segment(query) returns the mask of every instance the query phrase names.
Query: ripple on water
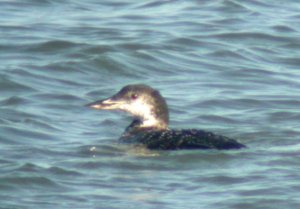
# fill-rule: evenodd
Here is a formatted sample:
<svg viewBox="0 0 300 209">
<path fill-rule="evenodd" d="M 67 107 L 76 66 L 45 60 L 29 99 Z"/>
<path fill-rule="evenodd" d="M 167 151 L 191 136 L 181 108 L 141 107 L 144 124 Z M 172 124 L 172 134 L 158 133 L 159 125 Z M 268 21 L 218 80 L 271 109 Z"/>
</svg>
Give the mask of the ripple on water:
<svg viewBox="0 0 300 209">
<path fill-rule="evenodd" d="M 29 92 L 31 92 L 35 90 L 29 85 L 24 85 L 24 84 L 20 82 L 14 81 L 7 76 L 1 76 L 0 79 L 0 83 L 1 97 L 3 97 L 5 95 L 13 95 Z"/>
<path fill-rule="evenodd" d="M 39 176 L 34 177 L 30 175 L 28 176 L 15 176 L 11 175 L 8 177 L 0 177 L 0 183 L 1 187 L 5 188 L 5 190 L 12 190 L 16 189 L 26 191 L 29 189 L 41 189 L 41 190 L 46 188 L 50 190 L 59 191 L 62 189 L 57 187 L 59 187 L 59 185 L 50 179 L 45 177 Z"/>
</svg>

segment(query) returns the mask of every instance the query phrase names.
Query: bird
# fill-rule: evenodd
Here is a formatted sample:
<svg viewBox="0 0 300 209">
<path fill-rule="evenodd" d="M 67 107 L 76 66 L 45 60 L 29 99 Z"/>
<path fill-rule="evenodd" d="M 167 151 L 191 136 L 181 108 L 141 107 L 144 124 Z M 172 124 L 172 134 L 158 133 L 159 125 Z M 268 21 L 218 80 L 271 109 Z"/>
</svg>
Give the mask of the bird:
<svg viewBox="0 0 300 209">
<path fill-rule="evenodd" d="M 152 150 L 170 150 L 193 149 L 211 149 L 224 150 L 245 148 L 246 146 L 235 140 L 225 136 L 220 135 L 207 131 L 196 129 L 171 129 L 168 127 L 169 123 L 169 113 L 167 103 L 158 90 L 156 90 L 149 86 L 144 84 L 132 84 L 125 86 L 118 92 L 111 97 L 93 102 L 86 105 L 87 107 L 100 110 L 119 110 L 124 111 L 132 115 L 133 119 L 130 125 L 125 130 L 119 139 L 120 143 L 140 145 Z"/>
</svg>

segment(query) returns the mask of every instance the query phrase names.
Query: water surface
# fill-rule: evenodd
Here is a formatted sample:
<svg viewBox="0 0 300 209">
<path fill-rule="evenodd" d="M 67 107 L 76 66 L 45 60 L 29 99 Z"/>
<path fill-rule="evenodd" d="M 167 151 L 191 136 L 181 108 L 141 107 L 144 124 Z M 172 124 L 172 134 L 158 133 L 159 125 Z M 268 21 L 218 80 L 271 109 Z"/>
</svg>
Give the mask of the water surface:
<svg viewBox="0 0 300 209">
<path fill-rule="evenodd" d="M 298 208 L 300 203 L 299 163 L 300 75 L 299 70 L 300 44 L 300 4 L 296 1 L 241 1 L 227 0 L 205 1 L 154 1 L 99 1 L 16 0 L 12 1 L 0 1 L 0 60 L 0 152 L 0 190 L 1 208 L 157 208 Z M 171 118 L 170 126 L 174 128 L 198 128 L 235 138 L 247 145 L 247 149 L 235 151 L 152 151 L 119 145 L 116 141 L 131 120 L 129 115 L 88 109 L 83 105 L 94 100 L 108 97 L 128 83 L 143 83 L 153 86 L 165 96 L 169 105 Z"/>
</svg>

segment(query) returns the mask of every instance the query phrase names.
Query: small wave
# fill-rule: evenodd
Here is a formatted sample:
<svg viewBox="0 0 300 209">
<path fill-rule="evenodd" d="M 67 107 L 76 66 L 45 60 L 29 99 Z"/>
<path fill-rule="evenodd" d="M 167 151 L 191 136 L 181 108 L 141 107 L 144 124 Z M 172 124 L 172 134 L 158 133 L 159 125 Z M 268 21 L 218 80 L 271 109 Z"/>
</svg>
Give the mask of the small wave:
<svg viewBox="0 0 300 209">
<path fill-rule="evenodd" d="M 212 35 L 211 36 L 216 38 L 224 40 L 239 41 L 254 41 L 255 43 L 262 42 L 266 43 L 267 42 L 273 42 L 277 43 L 279 42 L 284 43 L 289 42 L 293 42 L 294 39 L 290 37 L 286 37 L 282 36 L 259 32 L 240 32 L 234 33 L 230 32 L 232 33 L 224 33 Z"/>
<path fill-rule="evenodd" d="M 0 90 L 3 96 L 3 93 L 9 94 L 13 94 L 16 95 L 17 93 L 32 92 L 34 91 L 34 88 L 31 87 L 22 83 L 23 82 L 18 82 L 11 79 L 7 76 L 1 76 L 0 79 Z"/>
<path fill-rule="evenodd" d="M 28 45 L 28 50 L 32 52 L 43 52 L 50 53 L 52 52 L 59 53 L 59 51 L 67 51 L 75 47 L 82 47 L 82 44 L 75 43 L 70 41 L 60 40 L 54 40 L 52 41 L 47 41 Z"/>
<path fill-rule="evenodd" d="M 1 101 L 0 102 L 1 107 L 6 106 L 12 106 L 25 105 L 30 103 L 31 101 L 28 99 L 18 96 L 14 96 L 10 97 Z"/>
<path fill-rule="evenodd" d="M 57 188 L 58 184 L 55 183 L 55 182 L 48 178 L 40 176 L 35 176 L 37 177 L 31 176 L 15 176 L 3 177 L 4 176 L 0 177 L 0 187 L 3 186 L 8 186 L 12 188 L 19 188 L 25 186 L 32 187 L 36 186 L 40 187 L 53 188 Z"/>
</svg>

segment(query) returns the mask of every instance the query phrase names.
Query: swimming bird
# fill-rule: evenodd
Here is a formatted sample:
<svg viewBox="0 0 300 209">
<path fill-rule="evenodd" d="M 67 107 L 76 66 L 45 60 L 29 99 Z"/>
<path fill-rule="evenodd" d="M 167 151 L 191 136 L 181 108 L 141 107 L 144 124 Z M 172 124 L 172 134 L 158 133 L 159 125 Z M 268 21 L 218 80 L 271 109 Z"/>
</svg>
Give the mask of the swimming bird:
<svg viewBox="0 0 300 209">
<path fill-rule="evenodd" d="M 132 123 L 126 128 L 119 141 L 123 143 L 130 143 L 142 145 L 149 149 L 166 150 L 191 149 L 216 149 L 220 150 L 244 148 L 246 146 L 233 139 L 206 131 L 195 129 L 168 129 L 169 117 L 169 113 L 167 104 L 165 100 L 158 91 L 149 86 L 142 84 L 126 85 L 116 94 L 109 98 L 90 103 L 90 104 L 85 105 L 91 108 L 105 110 L 121 110 L 130 113 L 133 117 Z"/>
</svg>

